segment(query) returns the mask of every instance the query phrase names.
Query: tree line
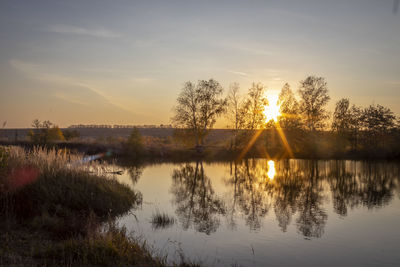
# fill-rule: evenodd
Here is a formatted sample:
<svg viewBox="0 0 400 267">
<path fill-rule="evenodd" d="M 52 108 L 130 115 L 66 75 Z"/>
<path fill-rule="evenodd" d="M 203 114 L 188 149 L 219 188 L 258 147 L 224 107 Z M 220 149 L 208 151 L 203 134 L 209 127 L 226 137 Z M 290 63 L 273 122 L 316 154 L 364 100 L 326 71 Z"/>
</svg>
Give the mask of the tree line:
<svg viewBox="0 0 400 267">
<path fill-rule="evenodd" d="M 40 144 L 50 144 L 54 142 L 61 141 L 67 141 L 72 140 L 79 137 L 79 132 L 75 130 L 70 130 L 66 129 L 62 131 L 58 126 L 48 120 L 42 122 L 38 119 L 34 119 L 31 125 L 33 129 L 28 132 L 28 137 L 33 143 Z"/>
<path fill-rule="evenodd" d="M 237 148 L 248 144 L 252 132 L 263 130 L 279 129 L 290 136 L 296 136 L 289 141 L 295 142 L 296 137 L 300 136 L 309 143 L 313 143 L 320 138 L 329 134 L 330 142 L 335 142 L 335 149 L 339 149 L 355 151 L 367 147 L 379 148 L 387 146 L 387 142 L 399 142 L 399 118 L 388 108 L 378 104 L 374 104 L 367 107 L 360 107 L 350 103 L 349 98 L 342 98 L 336 104 L 333 114 L 326 109 L 330 99 L 326 78 L 315 76 L 309 76 L 300 81 L 297 92 L 293 91 L 288 83 L 285 83 L 278 96 L 279 116 L 277 121 L 267 120 L 264 108 L 269 105 L 266 86 L 261 83 L 252 83 L 246 94 L 241 95 L 238 82 L 231 84 L 226 96 L 220 83 L 213 79 L 201 80 L 196 83 L 190 81 L 185 83 L 177 99 L 177 103 L 174 109 L 174 115 L 171 120 L 174 126 L 187 133 L 189 137 L 193 138 L 197 148 L 204 147 L 205 138 L 220 117 L 225 117 L 228 122 L 228 128 L 233 129 L 232 147 Z"/>
</svg>

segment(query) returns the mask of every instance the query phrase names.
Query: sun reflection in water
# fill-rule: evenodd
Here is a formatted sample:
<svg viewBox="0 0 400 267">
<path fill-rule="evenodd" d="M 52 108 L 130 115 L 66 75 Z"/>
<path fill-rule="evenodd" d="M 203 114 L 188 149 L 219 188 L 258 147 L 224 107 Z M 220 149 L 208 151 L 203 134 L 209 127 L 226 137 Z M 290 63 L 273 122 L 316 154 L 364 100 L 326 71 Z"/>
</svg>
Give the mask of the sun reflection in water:
<svg viewBox="0 0 400 267">
<path fill-rule="evenodd" d="M 275 163 L 273 160 L 270 160 L 267 162 L 268 166 L 268 170 L 267 174 L 268 178 L 272 180 L 272 178 L 273 180 L 276 174 Z"/>
</svg>

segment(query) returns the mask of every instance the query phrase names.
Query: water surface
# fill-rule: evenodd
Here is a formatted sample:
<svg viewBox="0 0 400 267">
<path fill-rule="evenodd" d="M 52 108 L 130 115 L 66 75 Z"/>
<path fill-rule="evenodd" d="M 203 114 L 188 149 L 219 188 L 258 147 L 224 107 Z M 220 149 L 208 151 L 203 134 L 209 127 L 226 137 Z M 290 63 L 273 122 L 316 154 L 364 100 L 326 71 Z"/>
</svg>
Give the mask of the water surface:
<svg viewBox="0 0 400 267">
<path fill-rule="evenodd" d="M 169 260 L 179 261 L 181 255 L 209 266 L 283 266 L 397 266 L 400 262 L 400 165 L 396 163 L 381 162 L 292 160 L 270 161 L 260 159 L 256 160 L 245 160 L 239 163 L 211 163 L 197 162 L 178 164 L 161 164 L 142 167 L 133 166 L 125 169 L 124 174 L 118 178 L 143 194 L 143 204 L 119 220 L 119 224 L 146 240 L 156 252 L 168 256 Z M 163 227 L 151 223 L 152 215 L 157 212 L 166 213 L 175 219 L 175 224 Z"/>
</svg>

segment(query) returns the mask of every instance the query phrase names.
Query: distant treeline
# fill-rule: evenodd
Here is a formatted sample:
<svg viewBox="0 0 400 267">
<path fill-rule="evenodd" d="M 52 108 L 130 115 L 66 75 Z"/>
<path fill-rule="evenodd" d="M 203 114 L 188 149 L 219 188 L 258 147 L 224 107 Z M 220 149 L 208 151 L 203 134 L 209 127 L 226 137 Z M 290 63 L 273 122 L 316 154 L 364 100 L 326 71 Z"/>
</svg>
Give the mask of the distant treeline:
<svg viewBox="0 0 400 267">
<path fill-rule="evenodd" d="M 88 125 L 84 124 L 80 124 L 76 125 L 72 125 L 67 128 L 74 128 L 72 129 L 79 128 L 107 128 L 122 129 L 129 128 L 127 129 L 142 128 L 172 128 L 172 125 L 170 124 L 164 125 L 166 124 L 154 125 L 102 125 L 92 124 Z"/>
</svg>

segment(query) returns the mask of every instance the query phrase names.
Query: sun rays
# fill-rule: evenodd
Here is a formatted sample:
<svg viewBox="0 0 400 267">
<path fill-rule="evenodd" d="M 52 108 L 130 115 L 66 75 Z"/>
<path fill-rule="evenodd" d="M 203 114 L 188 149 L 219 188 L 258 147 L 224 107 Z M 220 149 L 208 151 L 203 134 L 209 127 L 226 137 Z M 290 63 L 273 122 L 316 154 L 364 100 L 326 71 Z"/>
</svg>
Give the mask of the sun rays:
<svg viewBox="0 0 400 267">
<path fill-rule="evenodd" d="M 254 132 L 242 150 L 238 158 L 240 160 L 245 157 L 247 153 L 252 147 L 257 140 L 266 129 L 266 135 L 275 135 L 275 131 L 280 138 L 280 142 L 285 149 L 287 154 L 286 155 L 293 158 L 293 153 L 291 147 L 288 142 L 284 129 L 281 128 L 280 123 L 281 118 L 286 116 L 280 112 L 280 107 L 279 98 L 278 94 L 273 92 L 269 93 L 265 96 L 267 103 L 264 108 L 265 122 L 266 128 L 254 130 Z M 274 161 L 268 161 L 268 170 L 272 170 L 274 169 L 272 165 Z M 272 159 L 267 150 L 268 144 L 265 150 L 265 154 L 268 159 Z M 267 176 L 273 179 L 274 175 L 272 172 Z M 275 158 L 274 155 L 272 158 Z M 278 156 L 280 157 L 284 155 Z"/>
</svg>

